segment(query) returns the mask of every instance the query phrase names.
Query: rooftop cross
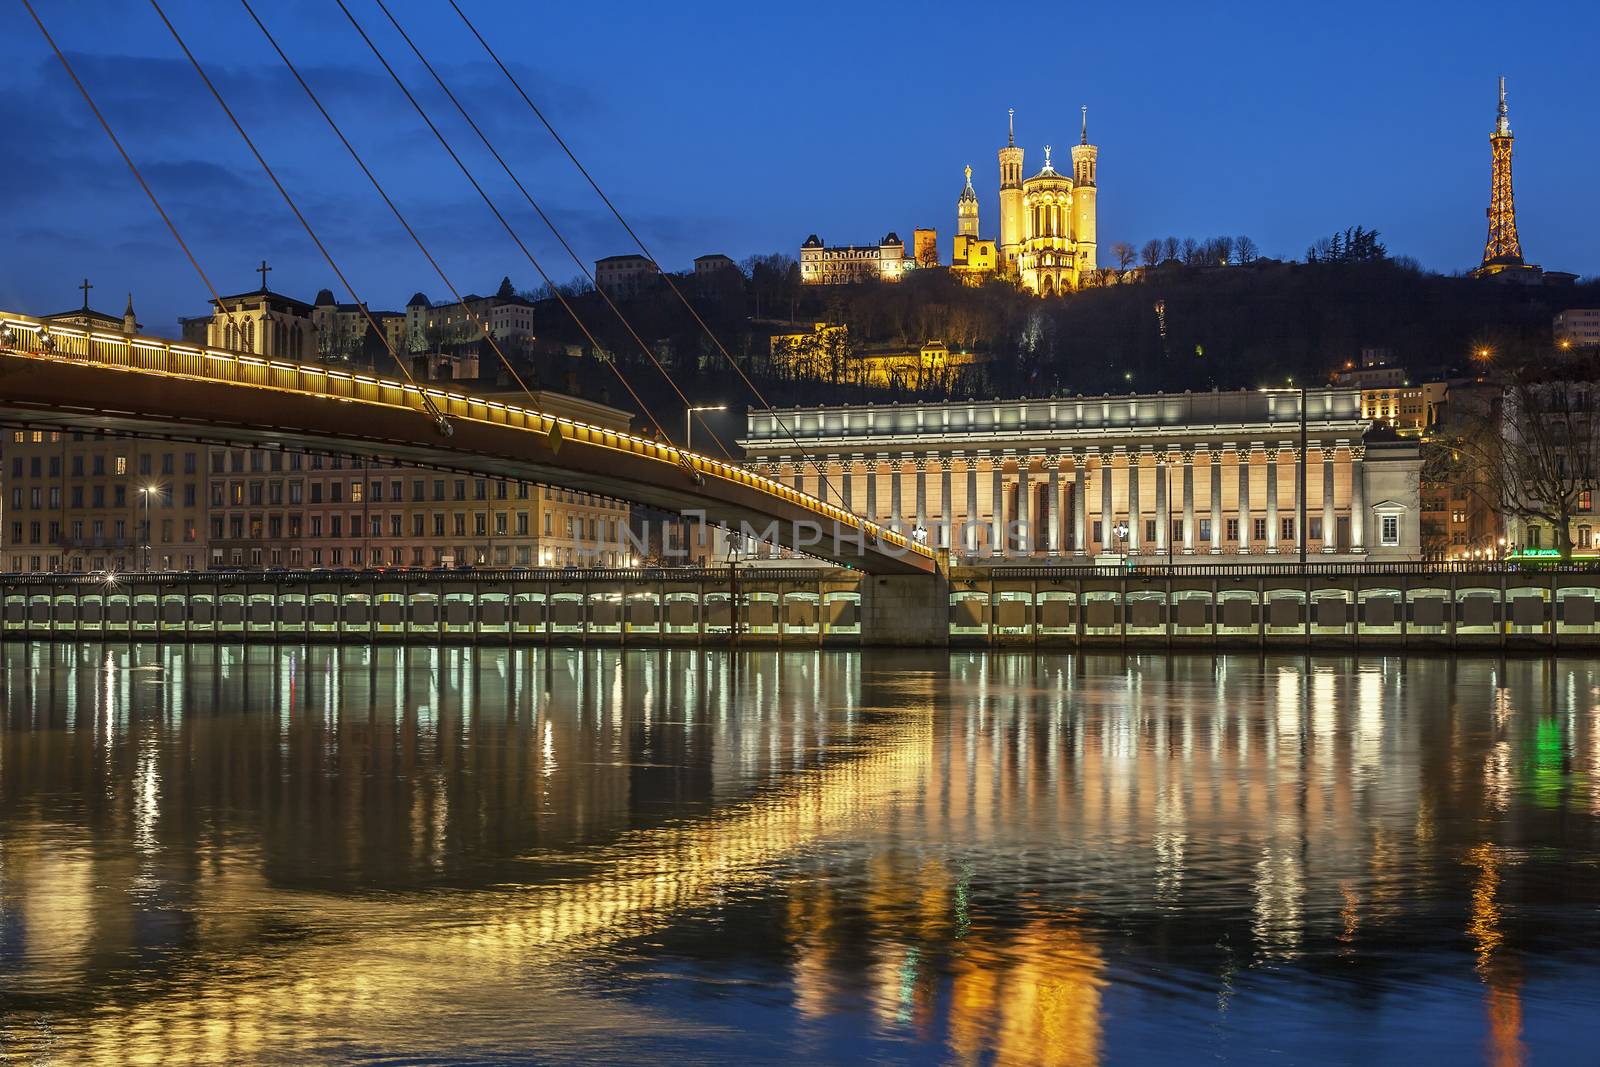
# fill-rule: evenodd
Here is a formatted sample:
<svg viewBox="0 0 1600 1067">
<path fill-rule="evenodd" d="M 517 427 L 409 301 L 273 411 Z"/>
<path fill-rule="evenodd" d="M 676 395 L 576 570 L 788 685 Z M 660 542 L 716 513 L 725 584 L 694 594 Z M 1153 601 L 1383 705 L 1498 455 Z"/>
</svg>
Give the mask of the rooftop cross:
<svg viewBox="0 0 1600 1067">
<path fill-rule="evenodd" d="M 261 274 L 261 292 L 267 292 L 267 281 L 266 276 L 272 269 L 263 258 L 260 265 L 256 268 L 257 272 Z"/>
<path fill-rule="evenodd" d="M 93 288 L 89 280 L 85 277 L 79 287 L 83 294 L 83 308 L 86 312 L 89 308 L 89 290 Z"/>
</svg>

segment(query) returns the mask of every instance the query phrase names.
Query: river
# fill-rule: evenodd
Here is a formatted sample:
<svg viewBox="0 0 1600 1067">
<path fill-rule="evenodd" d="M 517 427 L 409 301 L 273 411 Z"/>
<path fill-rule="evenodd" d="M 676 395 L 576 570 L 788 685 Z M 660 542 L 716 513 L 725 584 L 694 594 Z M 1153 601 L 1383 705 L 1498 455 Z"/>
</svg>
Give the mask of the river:
<svg viewBox="0 0 1600 1067">
<path fill-rule="evenodd" d="M 24 1062 L 936 1063 L 1073 1064 L 1163 1062 L 1592 1062 L 1592 1013 L 1600 998 L 1600 665 L 1588 660 L 777 651 L 10 644 L 0 651 L 0 1054 Z"/>
</svg>

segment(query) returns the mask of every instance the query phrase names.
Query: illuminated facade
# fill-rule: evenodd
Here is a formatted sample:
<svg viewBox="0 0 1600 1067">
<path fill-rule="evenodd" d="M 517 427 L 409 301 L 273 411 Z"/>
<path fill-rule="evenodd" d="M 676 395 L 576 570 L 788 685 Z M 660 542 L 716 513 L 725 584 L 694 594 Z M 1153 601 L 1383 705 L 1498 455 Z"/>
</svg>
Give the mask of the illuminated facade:
<svg viewBox="0 0 1600 1067">
<path fill-rule="evenodd" d="M 806 408 L 750 414 L 743 444 L 754 467 L 889 526 L 925 532 L 931 544 L 965 558 L 1085 559 L 1112 554 L 1210 563 L 1215 556 L 1281 558 L 1299 553 L 1301 511 L 1295 492 L 1304 459 L 1306 550 L 1321 559 L 1406 560 L 1421 558 L 1418 442 L 1368 427 L 1355 389 L 1308 390 L 1305 448 L 1301 449 L 1297 391 L 1278 391 Z M 789 434 L 829 473 L 825 491 L 811 462 L 800 458 Z"/>
<path fill-rule="evenodd" d="M 980 203 L 971 181 L 972 168 L 968 165 L 965 169 L 965 185 L 958 199 L 957 216 L 957 230 L 953 245 L 951 269 L 960 278 L 970 284 L 976 284 L 997 270 L 999 261 L 997 243 L 993 240 L 983 240 L 980 235 Z"/>
<path fill-rule="evenodd" d="M 1046 144 L 1044 165 L 1038 173 L 1020 183 L 1021 227 L 1013 243 L 1017 253 L 1007 261 L 1025 288 L 1038 295 L 1047 296 L 1077 289 L 1091 277 L 1096 269 L 1097 147 L 1088 143 L 1085 107 L 1080 144 L 1072 149 L 1072 174 L 1062 174 L 1054 169 L 1050 146 Z M 1000 154 L 1003 190 L 1007 175 L 1020 172 L 1022 151 L 1011 142 Z"/>
<path fill-rule="evenodd" d="M 814 233 L 801 245 L 800 258 L 801 280 L 803 284 L 848 284 L 873 280 L 896 282 L 917 262 L 907 255 L 905 243 L 893 232 L 889 232 L 877 246 L 828 246 Z"/>
<path fill-rule="evenodd" d="M 192 571 L 210 568 L 372 568 L 455 566 L 499 567 L 628 564 L 623 533 L 632 513 L 630 504 L 596 494 L 346 457 L 263 449 L 227 448 L 86 433 L 29 429 L 8 431 L 0 445 L 5 503 L 0 540 L 0 566 L 9 572 Z M 589 401 L 541 391 L 538 401 L 542 409 L 594 425 L 627 429 L 628 413 Z"/>
</svg>

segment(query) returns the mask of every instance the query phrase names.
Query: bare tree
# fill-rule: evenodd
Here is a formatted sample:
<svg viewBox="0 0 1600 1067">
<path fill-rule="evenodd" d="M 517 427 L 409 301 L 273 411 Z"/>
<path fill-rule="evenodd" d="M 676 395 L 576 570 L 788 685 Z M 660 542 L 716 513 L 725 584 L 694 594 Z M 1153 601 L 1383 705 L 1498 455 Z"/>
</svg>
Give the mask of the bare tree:
<svg viewBox="0 0 1600 1067">
<path fill-rule="evenodd" d="M 1198 263 L 1200 254 L 1200 246 L 1194 238 L 1188 237 L 1183 240 L 1182 247 L 1182 258 L 1184 263 L 1188 265 L 1194 265 Z"/>
<path fill-rule="evenodd" d="M 1144 244 L 1140 251 L 1141 262 L 1147 267 L 1154 267 L 1161 261 L 1163 245 L 1161 239 L 1151 239 Z"/>
<path fill-rule="evenodd" d="M 1533 526 L 1550 526 L 1562 562 L 1572 560 L 1574 519 L 1585 512 L 1580 506 L 1600 485 L 1600 431 L 1595 422 L 1594 397 L 1600 390 L 1600 376 L 1594 367 L 1568 364 L 1556 367 L 1536 366 L 1522 370 L 1506 385 L 1497 403 L 1462 420 L 1460 432 L 1441 438 L 1458 477 L 1475 495 L 1504 516 L 1514 516 Z"/>
<path fill-rule="evenodd" d="M 1248 264 L 1259 258 L 1259 249 L 1255 242 L 1248 235 L 1241 235 L 1235 239 L 1235 259 L 1240 264 Z"/>
<path fill-rule="evenodd" d="M 1180 242 L 1175 236 L 1169 236 L 1163 240 L 1162 245 L 1163 260 L 1172 260 L 1178 258 L 1182 247 Z"/>
<path fill-rule="evenodd" d="M 1136 261 L 1137 253 L 1131 244 L 1124 242 L 1118 242 L 1112 245 L 1111 250 L 1118 262 L 1120 269 L 1126 270 Z"/>
<path fill-rule="evenodd" d="M 1221 236 L 1213 239 L 1211 243 L 1214 261 L 1220 265 L 1227 265 L 1232 262 L 1235 252 L 1235 243 L 1234 238 L 1227 236 Z"/>
</svg>

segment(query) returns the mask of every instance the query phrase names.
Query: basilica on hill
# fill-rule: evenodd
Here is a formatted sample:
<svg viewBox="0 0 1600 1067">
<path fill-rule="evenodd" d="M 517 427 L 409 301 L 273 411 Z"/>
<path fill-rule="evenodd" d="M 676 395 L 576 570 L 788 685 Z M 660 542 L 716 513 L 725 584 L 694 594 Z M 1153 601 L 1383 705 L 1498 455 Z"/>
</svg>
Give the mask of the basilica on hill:
<svg viewBox="0 0 1600 1067">
<path fill-rule="evenodd" d="M 1049 144 L 1043 147 L 1044 162 L 1037 174 L 1024 178 L 1024 150 L 1015 143 L 1014 111 L 1009 116 L 1007 145 L 999 150 L 999 238 L 982 236 L 979 198 L 971 183 L 972 167 L 966 167 L 966 182 L 957 199 L 957 223 L 949 269 L 975 284 L 997 274 L 1042 297 L 1072 291 L 1091 281 L 1096 271 L 1097 147 L 1087 141 L 1087 107 L 1083 107 L 1080 142 L 1070 149 L 1070 170 L 1057 171 Z M 932 229 L 916 229 L 911 251 L 893 231 L 875 246 L 828 246 L 814 233 L 803 243 L 800 253 L 801 279 L 806 284 L 840 284 L 868 280 L 897 281 L 911 270 L 940 266 L 936 235 Z"/>
</svg>

